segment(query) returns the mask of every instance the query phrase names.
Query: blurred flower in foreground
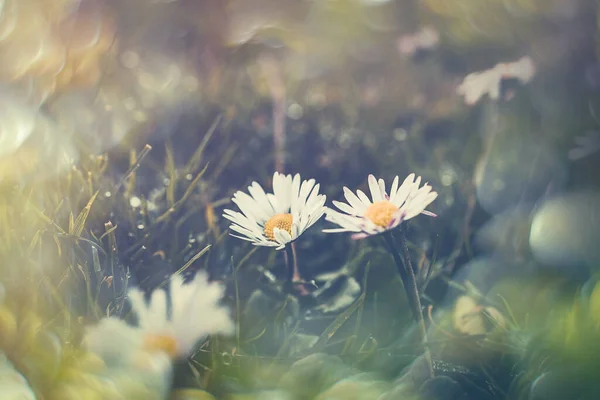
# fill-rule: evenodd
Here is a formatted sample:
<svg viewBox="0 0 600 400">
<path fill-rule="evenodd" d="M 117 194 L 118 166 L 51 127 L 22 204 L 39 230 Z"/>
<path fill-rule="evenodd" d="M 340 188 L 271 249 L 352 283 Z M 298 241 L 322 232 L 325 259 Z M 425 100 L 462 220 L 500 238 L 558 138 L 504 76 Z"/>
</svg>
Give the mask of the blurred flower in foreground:
<svg viewBox="0 0 600 400">
<path fill-rule="evenodd" d="M 376 180 L 373 175 L 369 175 L 368 181 L 373 203 L 361 190 L 357 190 L 357 196 L 345 186 L 343 190 L 348 204 L 336 201 L 332 203 L 345 214 L 328 208 L 326 212 L 326 220 L 338 224 L 340 228 L 327 229 L 323 230 L 328 233 L 345 232 L 357 232 L 351 237 L 358 239 L 392 230 L 398 226 L 404 221 L 412 218 L 422 213 L 431 216 L 436 215 L 424 209 L 436 199 L 437 195 L 427 183 L 420 189 L 421 177 L 415 178 L 415 174 L 410 174 L 398 188 L 399 176 L 394 177 L 389 196 L 385 189 L 385 183 L 383 179 Z"/>
<path fill-rule="evenodd" d="M 242 213 L 226 209 L 223 216 L 233 222 L 229 228 L 243 236 L 231 235 L 238 238 L 249 241 L 258 246 L 276 247 L 280 250 L 295 240 L 307 229 L 322 217 L 325 211 L 326 196 L 319 193 L 320 184 L 316 184 L 314 179 L 302 181 L 300 175 L 285 175 L 275 172 L 273 176 L 273 193 L 266 194 L 262 187 L 255 181 L 248 187 L 249 195 L 241 191 L 235 193 L 232 200 L 240 209 Z"/>
<path fill-rule="evenodd" d="M 0 350 L 0 393 L 2 393 L 2 398 L 7 399 L 36 400 L 35 394 L 29 386 L 24 376 L 16 370 L 12 364 L 7 358 L 4 353 Z"/>
<path fill-rule="evenodd" d="M 145 302 L 143 292 L 136 288 L 129 291 L 129 297 L 134 310 L 138 317 L 140 328 L 145 332 L 144 345 L 145 349 L 153 349 L 162 350 L 171 356 L 186 356 L 193 348 L 197 341 L 210 334 L 229 334 L 233 332 L 234 326 L 226 308 L 220 306 L 219 302 L 224 294 L 224 288 L 217 283 L 209 283 L 206 273 L 199 273 L 190 284 L 184 285 L 182 277 L 178 275 L 172 276 L 170 280 L 171 306 L 170 317 L 167 312 L 167 299 L 165 291 L 158 289 L 153 292 L 149 304 Z"/>
<path fill-rule="evenodd" d="M 96 325 L 87 329 L 84 341 L 87 350 L 100 359 L 105 367 L 93 373 L 102 375 L 126 398 L 138 398 L 159 399 L 166 398 L 171 384 L 173 359 L 187 356 L 198 341 L 210 334 L 232 334 L 234 326 L 227 310 L 218 304 L 224 293 L 224 289 L 220 284 L 209 283 L 206 273 L 199 273 L 191 283 L 184 285 L 181 276 L 172 276 L 170 280 L 170 314 L 168 310 L 167 296 L 164 290 L 158 289 L 153 292 L 149 304 L 145 301 L 143 293 L 138 288 L 128 291 L 133 309 L 139 319 L 139 327 L 130 326 L 125 321 L 115 318 L 105 318 Z M 64 390 L 68 388 L 78 383 L 66 382 Z"/>
<path fill-rule="evenodd" d="M 487 93 L 492 100 L 498 100 L 501 92 L 501 80 L 511 78 L 519 80 L 523 85 L 532 80 L 536 72 L 534 62 L 530 57 L 526 56 L 517 61 L 509 63 L 499 63 L 494 67 L 485 71 L 475 72 L 468 75 L 457 89 L 457 94 L 465 96 L 465 104 L 472 105 L 478 102 Z"/>
<path fill-rule="evenodd" d="M 172 357 L 184 357 L 190 352 L 198 340 L 210 334 L 230 334 L 234 327 L 227 310 L 218 304 L 224 293 L 224 288 L 215 283 L 209 283 L 206 274 L 200 272 L 190 284 L 184 284 L 181 276 L 172 276 L 170 280 L 171 312 L 168 312 L 166 291 L 157 288 L 152 294 L 150 301 L 147 305 L 143 292 L 136 288 L 129 290 L 129 297 L 134 311 L 138 317 L 139 327 L 132 327 L 120 320 L 113 318 L 106 318 L 97 325 L 89 329 L 85 341 L 89 349 L 108 358 L 123 358 L 123 348 L 130 351 L 141 350 L 163 352 Z M 119 336 L 120 340 L 105 341 L 108 332 L 113 332 L 112 338 Z"/>
<path fill-rule="evenodd" d="M 165 399 L 169 392 L 172 380 L 172 361 L 167 353 L 160 351 L 149 351 L 143 348 L 144 336 L 144 330 L 127 325 L 125 321 L 115 318 L 105 318 L 96 325 L 88 329 L 84 342 L 88 352 L 80 356 L 75 370 L 68 368 L 69 372 L 62 381 L 53 390 L 51 399 L 78 399 L 86 396 L 96 396 L 93 398 L 114 399 L 138 398 L 157 399 Z"/>
</svg>

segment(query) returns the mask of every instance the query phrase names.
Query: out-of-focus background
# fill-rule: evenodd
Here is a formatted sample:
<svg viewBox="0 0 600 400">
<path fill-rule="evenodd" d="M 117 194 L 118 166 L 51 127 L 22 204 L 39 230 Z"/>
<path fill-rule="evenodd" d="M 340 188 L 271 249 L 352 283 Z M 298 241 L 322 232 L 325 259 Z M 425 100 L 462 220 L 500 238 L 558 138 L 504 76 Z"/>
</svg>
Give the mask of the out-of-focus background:
<svg viewBox="0 0 600 400">
<path fill-rule="evenodd" d="M 150 386 L 126 368 L 110 374 L 80 353 L 83 328 L 105 316 L 126 317 L 129 309 L 125 294 L 131 286 L 153 291 L 175 272 L 189 278 L 201 269 L 228 287 L 226 301 L 239 328 L 234 338 L 209 339 L 168 378 L 173 398 L 340 399 L 596 399 L 600 361 L 600 287 L 597 283 L 600 263 L 600 67 L 598 60 L 598 3 L 589 0 L 0 0 L 0 336 L 1 362 L 0 395 L 25 384 L 37 399 L 113 399 L 102 391 L 102 383 Z M 342 200 L 342 186 L 365 189 L 370 172 L 387 181 L 416 172 L 440 194 L 430 208 L 438 218 L 418 218 L 408 224 L 409 248 L 417 270 L 438 377 L 426 380 L 418 337 L 393 262 L 377 238 L 360 241 L 320 232 L 328 224 L 321 220 L 297 241 L 298 258 L 311 293 L 302 295 L 286 290 L 284 253 L 255 247 L 229 236 L 221 214 L 235 190 L 244 190 L 253 180 L 268 188 L 274 170 L 316 179 L 329 200 Z M 141 390 L 128 398 L 156 398 Z M 74 370 L 85 370 L 85 379 L 74 375 Z"/>
</svg>

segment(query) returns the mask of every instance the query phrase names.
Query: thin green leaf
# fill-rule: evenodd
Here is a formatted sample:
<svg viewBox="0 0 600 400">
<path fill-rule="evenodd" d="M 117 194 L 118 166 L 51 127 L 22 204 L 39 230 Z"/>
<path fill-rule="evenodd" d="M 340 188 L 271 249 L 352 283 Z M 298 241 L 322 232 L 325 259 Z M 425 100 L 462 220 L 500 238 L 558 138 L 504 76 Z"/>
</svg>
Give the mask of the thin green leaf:
<svg viewBox="0 0 600 400">
<path fill-rule="evenodd" d="M 80 213 L 75 221 L 74 229 L 72 232 L 72 234 L 78 237 L 82 234 L 85 224 L 90 212 L 93 203 L 98 195 L 99 191 L 96 191 L 82 211 Z"/>
<path fill-rule="evenodd" d="M 365 293 L 363 293 L 357 300 L 334 320 L 325 330 L 311 349 L 312 352 L 319 352 L 324 349 L 328 342 L 343 325 L 352 315 L 356 311 L 362 306 L 365 299 Z"/>
<path fill-rule="evenodd" d="M 166 190 L 167 203 L 170 207 L 174 207 L 175 203 L 175 196 L 177 180 L 177 171 L 172 146 L 169 141 L 165 146 L 166 157 L 165 166 L 165 171 L 167 175 L 169 180 L 169 184 Z"/>
<path fill-rule="evenodd" d="M 211 247 L 211 245 L 208 245 L 205 247 L 197 253 L 177 271 L 172 276 L 176 276 L 181 274 L 186 270 L 198 259 L 207 252 Z M 165 286 L 169 281 L 170 280 L 165 280 L 158 286 L 159 288 Z"/>
</svg>

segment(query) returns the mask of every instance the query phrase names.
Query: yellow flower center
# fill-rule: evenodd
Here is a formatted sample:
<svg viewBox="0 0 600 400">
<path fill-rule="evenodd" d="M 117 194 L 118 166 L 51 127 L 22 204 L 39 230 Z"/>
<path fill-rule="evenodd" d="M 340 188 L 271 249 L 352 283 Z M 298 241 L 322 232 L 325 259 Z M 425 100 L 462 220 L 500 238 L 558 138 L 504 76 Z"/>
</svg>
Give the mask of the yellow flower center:
<svg viewBox="0 0 600 400">
<path fill-rule="evenodd" d="M 375 202 L 368 207 L 364 214 L 364 217 L 367 218 L 375 224 L 382 227 L 388 227 L 398 209 L 399 208 L 389 201 L 385 200 L 381 201 Z"/>
<path fill-rule="evenodd" d="M 178 348 L 176 340 L 172 336 L 168 335 L 147 334 L 144 339 L 143 348 L 148 351 L 162 351 L 169 355 L 171 358 L 175 358 L 178 352 Z"/>
<path fill-rule="evenodd" d="M 286 231 L 291 235 L 291 231 L 293 219 L 291 214 L 276 214 L 265 223 L 264 228 L 264 232 L 266 237 L 271 241 L 275 241 L 274 230 L 276 228 L 282 229 Z"/>
</svg>

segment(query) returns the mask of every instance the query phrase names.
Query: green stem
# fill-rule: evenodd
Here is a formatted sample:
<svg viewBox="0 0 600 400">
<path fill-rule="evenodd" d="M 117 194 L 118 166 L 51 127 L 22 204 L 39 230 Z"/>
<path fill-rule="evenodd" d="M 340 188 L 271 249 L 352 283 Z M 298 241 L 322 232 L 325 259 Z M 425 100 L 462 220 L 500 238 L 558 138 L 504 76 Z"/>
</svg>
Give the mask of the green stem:
<svg viewBox="0 0 600 400">
<path fill-rule="evenodd" d="M 405 234 L 404 227 L 400 228 L 400 236 L 401 246 L 399 251 L 395 238 L 392 231 L 388 231 L 383 234 L 385 240 L 396 265 L 404 287 L 408 301 L 414 317 L 419 326 L 422 341 L 424 348 L 425 358 L 429 368 L 430 377 L 434 377 L 434 371 L 432 358 L 427 339 L 427 332 L 422 310 L 419 291 L 411 261 L 410 255 Z"/>
<path fill-rule="evenodd" d="M 285 247 L 285 258 L 287 269 L 287 276 L 286 278 L 288 283 L 293 282 L 294 278 L 297 274 L 297 268 L 298 270 L 297 262 L 297 258 L 295 250 L 292 243 Z"/>
<path fill-rule="evenodd" d="M 293 242 L 285 247 L 285 256 L 287 268 L 287 283 L 291 288 L 295 288 L 298 292 L 304 295 L 309 293 L 304 286 L 305 283 L 300 273 L 299 267 L 298 265 L 296 251 L 294 243 Z"/>
</svg>

